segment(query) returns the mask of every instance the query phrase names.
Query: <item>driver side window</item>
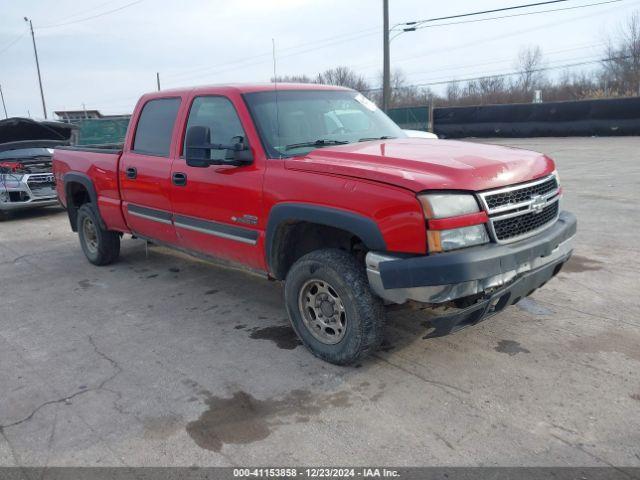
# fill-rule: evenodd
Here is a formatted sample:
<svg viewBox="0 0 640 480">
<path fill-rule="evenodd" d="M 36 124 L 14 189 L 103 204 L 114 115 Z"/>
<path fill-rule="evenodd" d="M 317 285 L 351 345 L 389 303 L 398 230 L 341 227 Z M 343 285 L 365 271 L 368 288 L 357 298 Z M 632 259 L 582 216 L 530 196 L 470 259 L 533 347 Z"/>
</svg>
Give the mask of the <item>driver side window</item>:
<svg viewBox="0 0 640 480">
<path fill-rule="evenodd" d="M 188 129 L 193 126 L 204 126 L 209 128 L 211 133 L 211 143 L 231 145 L 238 141 L 234 137 L 240 136 L 246 139 L 245 133 L 242 127 L 240 120 L 232 103 L 228 98 L 219 96 L 202 96 L 194 99 L 190 110 L 186 128 Z M 210 160 L 224 160 L 227 153 L 225 150 L 211 150 Z M 185 146 L 183 146 L 183 153 L 185 150 Z"/>
</svg>

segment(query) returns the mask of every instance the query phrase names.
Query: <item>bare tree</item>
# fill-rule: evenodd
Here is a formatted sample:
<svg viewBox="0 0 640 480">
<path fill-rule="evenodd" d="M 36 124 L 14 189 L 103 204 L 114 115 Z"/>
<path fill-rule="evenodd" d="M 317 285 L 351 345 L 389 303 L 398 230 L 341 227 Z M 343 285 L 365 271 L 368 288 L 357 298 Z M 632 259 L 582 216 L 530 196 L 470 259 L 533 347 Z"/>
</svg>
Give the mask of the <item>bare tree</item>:
<svg viewBox="0 0 640 480">
<path fill-rule="evenodd" d="M 345 66 L 341 66 L 327 70 L 318 74 L 314 83 L 342 86 L 356 90 L 361 92 L 368 91 L 370 87 L 367 81 L 362 75 L 358 74 L 350 68 Z"/>
<path fill-rule="evenodd" d="M 505 81 L 504 77 L 489 76 L 468 82 L 465 87 L 462 95 L 464 104 L 492 104 L 509 102 L 509 87 Z"/>
<path fill-rule="evenodd" d="M 460 99 L 462 92 L 460 84 L 458 81 L 454 81 L 447 84 L 446 91 L 446 100 L 449 105 L 453 105 L 457 104 Z"/>
<path fill-rule="evenodd" d="M 537 46 L 524 47 L 519 51 L 515 64 L 517 71 L 513 81 L 502 75 L 490 76 L 465 82 L 451 81 L 442 96 L 435 95 L 430 89 L 411 84 L 401 70 L 392 71 L 390 106 L 394 108 L 402 107 L 425 106 L 431 103 L 440 106 L 461 106 L 529 102 L 533 101 L 533 90 L 542 89 L 545 101 L 577 100 L 621 96 L 640 95 L 640 10 L 632 14 L 621 26 L 616 35 L 609 40 L 601 69 L 580 72 L 565 71 L 554 80 L 548 79 L 543 72 L 544 63 L 542 50 Z M 365 77 L 348 67 L 340 66 L 313 76 L 295 75 L 278 77 L 278 81 L 290 81 L 308 83 L 323 83 L 353 88 L 367 95 L 376 103 L 381 104 L 381 92 L 379 88 L 371 89 Z"/>
<path fill-rule="evenodd" d="M 312 83 L 333 85 L 342 86 L 360 91 L 368 91 L 370 88 L 365 78 L 346 66 L 340 66 L 335 68 L 327 70 L 318 74 L 314 77 L 310 77 L 305 74 L 299 75 L 284 75 L 276 77 L 278 82 L 305 83 Z M 274 82 L 273 76 L 270 82 Z"/>
<path fill-rule="evenodd" d="M 499 103 L 503 102 L 505 98 L 508 98 L 509 92 L 509 87 L 506 82 L 504 77 L 486 77 L 477 81 L 481 96 L 486 103 Z"/>
<path fill-rule="evenodd" d="M 543 55 L 540 46 L 530 46 L 520 49 L 516 66 L 518 73 L 515 83 L 516 88 L 526 97 L 530 97 L 532 92 L 542 84 L 544 80 L 544 75 L 540 70 L 543 66 Z"/>
<path fill-rule="evenodd" d="M 617 36 L 609 40 L 606 50 L 606 59 L 603 63 L 603 73 L 604 79 L 608 84 L 607 90 L 614 89 L 618 95 L 640 95 L 640 11 L 635 11 L 621 26 Z"/>
<path fill-rule="evenodd" d="M 269 80 L 273 83 L 277 77 L 277 82 L 290 83 L 314 83 L 314 80 L 304 74 L 300 75 L 285 75 L 281 76 L 273 77 Z"/>
<path fill-rule="evenodd" d="M 604 89 L 599 84 L 598 78 L 591 72 L 576 72 L 564 71 L 556 82 L 545 86 L 544 98 L 548 101 L 581 100 L 588 98 L 600 98 L 606 96 Z"/>
<path fill-rule="evenodd" d="M 399 69 L 392 71 L 390 82 L 391 88 L 391 94 L 389 104 L 390 108 L 408 107 L 415 106 L 424 106 L 429 104 L 430 99 L 436 97 L 430 89 L 409 84 L 404 72 Z M 377 90 L 371 95 L 371 99 L 379 105 L 382 103 L 381 90 Z M 380 74 L 380 85 L 382 82 L 382 74 Z"/>
</svg>

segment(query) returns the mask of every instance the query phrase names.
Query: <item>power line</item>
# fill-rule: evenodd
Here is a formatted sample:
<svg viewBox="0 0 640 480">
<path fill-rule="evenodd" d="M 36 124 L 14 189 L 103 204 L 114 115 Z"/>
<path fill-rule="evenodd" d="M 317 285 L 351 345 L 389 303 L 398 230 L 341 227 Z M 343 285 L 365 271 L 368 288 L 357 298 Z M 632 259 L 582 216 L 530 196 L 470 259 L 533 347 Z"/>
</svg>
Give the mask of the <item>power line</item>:
<svg viewBox="0 0 640 480">
<path fill-rule="evenodd" d="M 549 0 L 549 1 L 520 5 L 489 10 L 472 12 L 442 17 L 433 18 L 422 20 L 400 23 L 395 26 L 406 25 L 410 26 L 419 25 L 424 23 L 465 17 L 481 15 L 524 8 L 529 8 L 531 7 L 564 2 L 569 0 Z"/>
<path fill-rule="evenodd" d="M 583 56 L 552 61 L 551 64 L 544 67 L 550 70 L 557 68 L 561 68 L 565 66 L 566 62 L 576 62 L 585 60 L 587 61 L 600 62 L 599 58 L 594 59 L 593 54 L 589 56 Z M 481 73 L 470 73 L 467 75 L 472 75 L 476 78 L 489 78 L 495 75 L 501 75 L 503 70 L 495 71 L 494 69 L 493 71 Z M 449 76 L 440 76 L 438 77 L 434 77 L 416 80 L 416 82 L 432 82 L 445 81 L 450 84 L 451 80 Z M 565 62 L 565 64 L 553 65 L 560 62 Z M 455 80 L 458 82 L 462 82 L 465 80 Z M 573 66 L 573 63 L 568 64 Z"/>
<path fill-rule="evenodd" d="M 559 26 L 568 23 L 593 17 L 595 15 L 600 15 L 625 7 L 615 7 L 606 10 L 587 14 L 580 16 L 562 20 L 526 29 L 521 29 L 514 32 L 487 37 L 470 42 L 456 45 L 442 49 L 433 49 L 417 55 L 397 59 L 396 62 L 400 62 L 413 61 L 417 59 L 429 56 L 435 53 L 450 52 L 480 45 L 507 38 L 518 36 L 540 30 L 546 30 L 552 27 Z M 351 68 L 362 68 L 377 65 L 374 63 L 369 63 L 365 64 L 353 64 Z M 630 7 L 640 3 L 638 0 L 629 4 Z"/>
<path fill-rule="evenodd" d="M 349 34 L 345 34 L 316 41 L 294 47 L 289 47 L 281 50 L 288 50 L 297 49 L 307 45 L 312 45 L 347 36 L 348 38 L 337 40 L 312 48 L 291 53 L 287 55 L 283 55 L 278 58 L 288 58 L 349 41 L 377 34 L 379 30 L 370 33 L 358 34 L 364 32 L 369 32 L 371 29 Z M 566 8 L 545 10 L 541 11 L 475 20 L 471 20 L 419 27 L 417 29 L 428 28 L 492 20 L 528 15 L 583 8 L 605 4 L 621 2 L 625 0 L 608 0 L 606 1 Z M 196 70 L 203 72 L 209 70 L 217 69 L 221 66 L 228 65 L 238 65 L 238 66 L 226 69 L 216 70 L 216 73 L 224 73 L 254 65 L 268 62 L 269 53 L 265 53 L 240 60 L 197 69 Z M 451 17 L 441 17 L 436 20 L 448 18 L 462 17 L 472 15 L 497 11 L 502 11 L 554 3 L 564 2 L 570 0 L 554 0 L 552 1 L 542 2 L 505 8 L 501 9 L 459 15 Z M 175 81 L 179 82 L 206 77 L 209 75 L 208 73 L 200 75 L 192 76 L 186 72 L 166 76 L 169 78 L 187 77 Z M 260 62 L 250 62 L 250 65 L 243 65 L 252 59 L 265 58 L 265 60 Z"/>
<path fill-rule="evenodd" d="M 434 73 L 434 71 L 441 72 L 471 68 L 498 64 L 502 63 L 513 62 L 514 57 L 504 58 L 485 62 L 472 64 L 460 65 L 451 65 L 440 68 L 427 70 L 415 71 L 406 73 L 406 75 L 411 76 L 418 74 L 430 73 Z M 548 55 L 552 55 L 580 50 L 588 49 L 605 45 L 605 43 L 597 43 L 593 44 L 584 44 L 580 46 L 558 50 L 544 51 L 545 58 Z M 379 75 L 377 76 L 369 76 L 365 79 L 372 80 L 379 79 Z"/>
<path fill-rule="evenodd" d="M 10 48 L 15 44 L 21 40 L 26 34 L 27 33 L 22 33 L 13 40 L 11 42 L 1 49 L 0 50 L 0 54 L 4 53 L 6 51 Z"/>
<path fill-rule="evenodd" d="M 53 23 L 57 23 L 66 22 L 71 20 L 75 18 L 95 11 L 101 9 L 101 8 L 114 3 L 114 0 L 110 0 L 95 5 L 89 8 L 80 10 L 73 14 L 58 18 L 53 20 Z"/>
<path fill-rule="evenodd" d="M 215 73 L 222 73 L 264 63 L 270 62 L 271 53 L 264 53 L 225 63 L 221 63 L 214 66 L 204 66 L 198 67 L 194 70 L 181 72 L 170 75 L 164 75 L 168 78 L 171 77 L 176 78 L 175 82 L 181 83 L 194 78 L 200 78 L 207 77 L 211 74 L 204 72 L 208 70 L 217 69 L 221 66 L 232 65 L 230 68 L 215 71 Z M 318 46 L 300 51 L 294 51 L 288 55 L 278 57 L 283 58 L 291 57 L 330 46 L 361 38 L 378 34 L 380 29 L 376 27 L 358 32 L 347 33 L 295 46 L 284 48 L 279 50 L 296 50 L 309 45 L 322 44 Z M 510 34 L 487 38 L 469 44 L 459 45 L 446 50 L 448 51 L 464 48 L 495 40 L 543 29 L 573 21 L 590 17 L 595 14 L 591 14 L 565 20 L 526 30 L 522 30 Z M 413 60 L 422 56 L 430 55 L 432 51 L 424 54 L 399 60 L 401 61 Z M 262 61 L 257 61 L 251 62 L 251 60 L 263 58 L 267 58 Z M 124 103 L 121 98 L 119 104 Z M 599 15 L 603 13 L 602 12 L 595 13 Z M 177 79 L 177 77 L 185 77 L 181 79 Z M 196 71 L 201 72 L 195 75 Z M 605 10 L 606 13 L 611 10 Z M 540 2 L 545 4 L 548 2 Z"/>
<path fill-rule="evenodd" d="M 53 28 L 69 25 L 86 21 L 110 14 L 125 9 L 142 2 L 143 0 L 136 0 L 126 4 L 117 8 L 93 15 L 79 19 L 61 23 L 46 25 L 37 27 L 38 29 Z"/>
<path fill-rule="evenodd" d="M 517 14 L 513 14 L 487 18 L 454 22 L 431 25 L 425 25 L 414 28 L 415 30 L 419 30 L 427 28 L 434 28 L 444 26 L 473 23 L 517 17 L 534 15 L 553 12 L 566 11 L 608 4 L 620 2 L 624 0 L 609 0 L 605 1 L 594 3 L 562 8 L 542 10 L 538 11 Z"/>
<path fill-rule="evenodd" d="M 217 69 L 214 73 L 218 74 L 245 68 L 251 66 L 263 64 L 271 62 L 271 60 L 267 58 L 263 60 L 249 62 L 244 60 L 242 64 L 228 68 L 222 69 Z M 313 51 L 329 47 L 334 45 L 343 43 L 345 41 L 341 40 L 323 44 L 317 47 L 316 47 L 294 52 L 286 55 L 281 55 L 277 58 L 282 59 L 289 58 Z M 207 73 L 201 73 L 194 76 L 189 76 L 185 78 L 174 80 L 174 83 L 184 82 L 190 80 L 208 77 L 213 73 L 211 72 Z M 350 38 L 350 40 L 354 40 L 358 38 L 362 38 L 368 36 L 375 35 L 376 33 L 371 34 L 367 33 Z M 206 68 L 209 70 L 218 68 L 218 65 Z M 262 58 L 267 55 L 261 55 Z"/>
<path fill-rule="evenodd" d="M 377 27 L 354 32 L 352 32 L 313 41 L 298 45 L 279 49 L 279 51 L 289 51 L 298 49 L 313 45 L 321 44 L 317 47 L 296 52 L 284 56 L 279 55 L 280 59 L 305 53 L 348 41 L 354 40 L 368 36 L 377 35 L 381 29 Z M 203 66 L 193 69 L 168 75 L 165 77 L 172 78 L 182 77 L 186 75 L 190 78 L 199 78 L 190 76 L 193 73 L 216 69 L 221 66 L 234 65 L 246 63 L 252 60 L 267 57 L 268 59 L 261 63 L 271 62 L 272 53 L 265 53 L 242 58 L 229 62 L 225 62 L 214 65 Z"/>
<path fill-rule="evenodd" d="M 487 75 L 470 78 L 454 79 L 424 83 L 418 83 L 404 86 L 398 88 L 400 89 L 441 85 L 449 84 L 454 82 L 461 83 L 494 78 L 503 78 L 521 74 L 526 72 L 522 71 L 515 71 L 506 73 L 493 75 Z M 632 58 L 631 54 L 626 56 L 614 57 L 567 64 L 550 67 L 544 67 L 528 70 L 527 73 L 534 73 L 565 68 L 571 68 L 590 64 L 607 62 Z M 379 88 L 372 88 L 372 89 L 365 90 L 369 92 L 382 90 Z"/>
<path fill-rule="evenodd" d="M 390 101 L 390 84 L 391 80 L 390 53 L 390 42 L 404 32 L 416 31 L 419 27 L 415 27 L 426 23 L 444 20 L 483 15 L 490 13 L 500 12 L 551 4 L 563 3 L 568 0 L 548 0 L 546 1 L 487 10 L 470 12 L 442 17 L 436 17 L 429 19 L 418 21 L 406 22 L 395 27 L 402 26 L 405 27 L 390 40 L 389 17 L 389 5 L 388 0 L 383 0 L 383 20 L 384 24 L 383 39 L 383 80 L 382 109 L 386 112 Z"/>
<path fill-rule="evenodd" d="M 298 55 L 348 41 L 374 35 L 379 32 L 379 28 L 376 28 L 363 30 L 359 32 L 352 32 L 315 41 L 293 47 L 288 47 L 281 49 L 281 51 L 294 50 L 302 47 L 319 43 L 330 42 L 314 48 L 304 50 L 279 57 L 284 58 Z M 165 75 L 167 78 L 172 79 L 188 76 L 177 81 L 183 81 L 196 78 L 201 78 L 209 75 L 203 73 L 203 75 L 191 76 L 190 73 L 203 72 L 210 70 L 217 69 L 221 66 L 244 64 L 254 59 L 265 58 L 265 61 L 258 63 L 267 63 L 271 53 L 264 53 L 212 66 L 205 66 L 183 72 Z M 422 21 L 440 20 L 449 18 L 453 18 L 514 9 L 569 1 L 570 0 L 553 0 L 549 1 L 485 11 L 427 20 Z M 228 69 L 219 70 L 215 73 L 222 73 L 240 68 L 244 68 L 245 64 Z M 623 1 L 621 0 L 609 0 L 612 1 Z M 544 13 L 542 12 L 533 12 L 536 13 Z M 343 38 L 340 40 L 336 39 Z"/>
</svg>

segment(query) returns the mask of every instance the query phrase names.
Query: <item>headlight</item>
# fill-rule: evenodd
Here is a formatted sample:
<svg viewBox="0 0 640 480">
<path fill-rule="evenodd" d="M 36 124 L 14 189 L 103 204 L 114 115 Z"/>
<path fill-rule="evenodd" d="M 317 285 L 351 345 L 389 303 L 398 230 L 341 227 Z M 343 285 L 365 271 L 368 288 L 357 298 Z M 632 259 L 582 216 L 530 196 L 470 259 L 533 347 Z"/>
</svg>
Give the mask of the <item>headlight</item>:
<svg viewBox="0 0 640 480">
<path fill-rule="evenodd" d="M 456 194 L 439 193 L 420 195 L 418 198 L 422 205 L 427 222 L 427 235 L 429 252 L 441 252 L 483 244 L 489 242 L 489 237 L 485 225 L 488 220 L 486 213 L 480 210 L 479 206 L 474 196 L 469 194 Z"/>
<path fill-rule="evenodd" d="M 419 196 L 421 202 L 427 218 L 437 219 L 458 216 L 478 212 L 479 210 L 478 204 L 474 196 L 467 194 L 444 194 L 427 194 Z"/>
</svg>

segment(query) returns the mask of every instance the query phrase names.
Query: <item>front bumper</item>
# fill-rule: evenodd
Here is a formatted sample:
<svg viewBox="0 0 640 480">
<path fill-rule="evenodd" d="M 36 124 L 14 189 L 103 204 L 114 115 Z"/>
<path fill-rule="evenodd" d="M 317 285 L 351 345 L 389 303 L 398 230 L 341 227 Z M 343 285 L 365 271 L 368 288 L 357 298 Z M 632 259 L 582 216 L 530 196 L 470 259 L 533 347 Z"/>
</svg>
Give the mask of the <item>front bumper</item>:
<svg viewBox="0 0 640 480">
<path fill-rule="evenodd" d="M 0 211 L 14 211 L 56 205 L 58 201 L 52 174 L 26 174 L 19 180 L 15 181 L 10 179 L 0 183 Z"/>
<path fill-rule="evenodd" d="M 522 298 L 521 287 L 526 287 L 524 294 L 528 294 L 548 281 L 571 256 L 577 224 L 575 216 L 568 212 L 561 212 L 558 221 L 542 233 L 519 242 L 503 245 L 491 244 L 428 256 L 404 256 L 370 251 L 366 257 L 367 275 L 372 290 L 386 302 L 400 304 L 410 300 L 431 304 L 439 304 L 483 293 L 489 302 L 498 292 L 512 291 L 510 298 L 500 309 Z"/>
</svg>

